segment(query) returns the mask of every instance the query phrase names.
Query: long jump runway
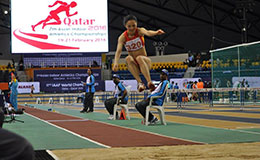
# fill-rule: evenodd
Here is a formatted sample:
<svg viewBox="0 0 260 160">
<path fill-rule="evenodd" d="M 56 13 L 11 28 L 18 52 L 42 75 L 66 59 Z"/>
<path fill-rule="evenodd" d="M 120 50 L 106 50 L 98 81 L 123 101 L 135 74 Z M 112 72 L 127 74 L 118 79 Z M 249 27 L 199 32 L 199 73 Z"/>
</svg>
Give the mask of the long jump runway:
<svg viewBox="0 0 260 160">
<path fill-rule="evenodd" d="M 197 117 L 184 117 L 181 111 L 179 115 L 166 114 L 167 125 L 166 126 L 159 124 L 148 126 L 141 125 L 141 115 L 135 112 L 131 112 L 131 120 L 107 120 L 108 115 L 104 108 L 95 110 L 95 112 L 86 114 L 79 113 L 79 108 L 76 108 L 70 105 L 58 105 L 34 104 L 29 107 L 19 106 L 26 109 L 25 114 L 18 117 L 17 118 L 25 121 L 25 123 L 18 123 L 5 124 L 4 128 L 8 129 L 23 136 L 28 139 L 36 150 L 44 150 L 48 149 L 52 150 L 61 149 L 99 148 L 124 147 L 164 146 L 202 144 L 244 143 L 260 141 L 260 126 L 256 123 L 248 123 L 237 121 L 214 119 L 201 119 L 201 116 Z M 256 114 L 248 115 L 250 113 L 236 113 L 235 117 L 243 117 L 258 118 Z M 217 115 L 221 113 L 216 111 L 211 113 L 213 115 Z M 204 111 L 197 114 L 210 114 Z M 55 112 L 47 111 L 50 109 L 55 110 Z"/>
<path fill-rule="evenodd" d="M 126 147 L 149 146 L 155 146 L 178 145 L 204 144 L 205 143 L 196 142 L 175 138 L 160 135 L 128 128 L 123 127 L 109 124 L 102 122 L 95 121 L 82 118 L 76 117 L 54 112 L 51 112 L 39 109 L 27 107 L 24 107 L 29 115 L 36 117 L 41 120 L 59 127 L 76 134 L 86 138 L 86 139 L 105 147 Z"/>
</svg>

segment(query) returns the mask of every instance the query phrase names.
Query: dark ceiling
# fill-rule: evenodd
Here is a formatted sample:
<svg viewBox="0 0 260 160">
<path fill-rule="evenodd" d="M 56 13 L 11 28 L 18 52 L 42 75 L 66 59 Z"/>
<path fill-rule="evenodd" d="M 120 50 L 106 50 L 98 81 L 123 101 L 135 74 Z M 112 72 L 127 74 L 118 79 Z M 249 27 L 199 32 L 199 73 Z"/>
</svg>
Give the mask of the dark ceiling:
<svg viewBox="0 0 260 160">
<path fill-rule="evenodd" d="M 108 0 L 109 4 L 109 37 L 110 51 L 115 51 L 118 37 L 125 29 L 122 23 L 123 17 L 128 14 L 134 14 L 138 19 L 138 26 L 153 30 L 161 28 L 167 33 L 162 36 L 146 37 L 146 47 L 149 55 L 155 55 L 155 50 L 153 44 L 154 41 L 168 42 L 168 44 L 165 48 L 165 53 L 170 54 L 183 53 L 189 51 L 196 52 L 219 48 L 242 43 L 242 40 L 247 42 L 260 41 L 260 0 L 180 0 Z M 0 0 L 0 34 L 5 34 L 10 33 L 10 12 L 6 15 L 3 11 L 9 9 L 9 0 Z M 247 21 L 243 21 L 243 4 L 246 4 L 245 16 Z M 247 32 L 241 32 L 242 27 L 247 28 Z"/>
</svg>

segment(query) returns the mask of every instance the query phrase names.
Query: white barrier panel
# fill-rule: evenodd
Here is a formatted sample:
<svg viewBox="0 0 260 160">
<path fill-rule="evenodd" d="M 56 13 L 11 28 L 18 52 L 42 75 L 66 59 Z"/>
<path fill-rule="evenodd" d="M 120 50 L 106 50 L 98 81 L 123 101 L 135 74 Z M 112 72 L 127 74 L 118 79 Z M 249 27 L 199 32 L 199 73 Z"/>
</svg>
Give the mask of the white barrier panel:
<svg viewBox="0 0 260 160">
<path fill-rule="evenodd" d="M 36 104 L 41 104 L 41 99 L 39 98 L 36 99 Z"/>
<path fill-rule="evenodd" d="M 77 97 L 73 97 L 73 103 L 77 103 Z"/>
<path fill-rule="evenodd" d="M 40 91 L 40 82 L 18 82 L 18 93 L 31 93 L 31 88 L 32 84 L 34 86 L 34 90 L 33 93 L 39 93 Z"/>
<path fill-rule="evenodd" d="M 95 98 L 95 103 L 100 103 L 99 98 L 97 95 Z"/>
<path fill-rule="evenodd" d="M 60 104 L 64 104 L 64 98 L 62 96 L 59 101 Z"/>
<path fill-rule="evenodd" d="M 53 98 L 49 98 L 49 102 L 47 103 L 52 104 L 54 103 Z"/>
</svg>

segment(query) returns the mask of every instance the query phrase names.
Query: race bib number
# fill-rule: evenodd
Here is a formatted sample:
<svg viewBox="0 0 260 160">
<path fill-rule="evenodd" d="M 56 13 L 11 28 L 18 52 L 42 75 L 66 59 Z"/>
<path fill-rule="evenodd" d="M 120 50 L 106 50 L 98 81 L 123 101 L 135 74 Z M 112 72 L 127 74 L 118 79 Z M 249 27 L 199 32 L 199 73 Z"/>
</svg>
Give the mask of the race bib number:
<svg viewBox="0 0 260 160">
<path fill-rule="evenodd" d="M 140 38 L 141 37 L 138 37 L 134 39 L 126 42 L 125 45 L 126 50 L 129 51 L 135 51 L 141 49 L 143 46 L 142 42 Z"/>
</svg>

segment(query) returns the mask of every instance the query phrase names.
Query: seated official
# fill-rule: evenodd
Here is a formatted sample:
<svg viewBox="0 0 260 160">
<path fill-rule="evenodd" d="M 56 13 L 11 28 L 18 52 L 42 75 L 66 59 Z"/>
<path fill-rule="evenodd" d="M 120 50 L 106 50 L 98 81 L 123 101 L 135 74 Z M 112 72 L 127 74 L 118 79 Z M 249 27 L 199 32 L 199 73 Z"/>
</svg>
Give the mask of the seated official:
<svg viewBox="0 0 260 160">
<path fill-rule="evenodd" d="M 136 108 L 139 112 L 144 118 L 145 119 L 146 108 L 149 104 L 150 100 L 151 97 L 156 96 L 161 96 L 160 98 L 154 99 L 153 100 L 152 104 L 161 106 L 163 105 L 166 94 L 165 91 L 167 89 L 168 85 L 168 78 L 169 72 L 165 69 L 163 69 L 160 75 L 160 82 L 156 89 L 147 97 L 148 98 L 140 102 L 138 102 L 135 106 Z M 150 124 L 155 124 L 158 120 L 150 111 L 148 120 Z"/>
<path fill-rule="evenodd" d="M 105 106 L 110 115 L 108 118 L 109 120 L 113 120 L 114 105 L 116 105 L 118 97 L 120 97 L 119 102 L 121 104 L 127 104 L 128 99 L 127 95 L 127 91 L 125 87 L 122 83 L 121 81 L 120 83 L 120 79 L 119 75 L 115 74 L 114 74 L 112 78 L 113 78 L 113 82 L 115 83 L 115 87 L 114 96 L 113 98 L 108 98 L 110 99 L 105 100 Z M 116 113 L 116 117 L 119 117 L 117 111 Z"/>
</svg>

